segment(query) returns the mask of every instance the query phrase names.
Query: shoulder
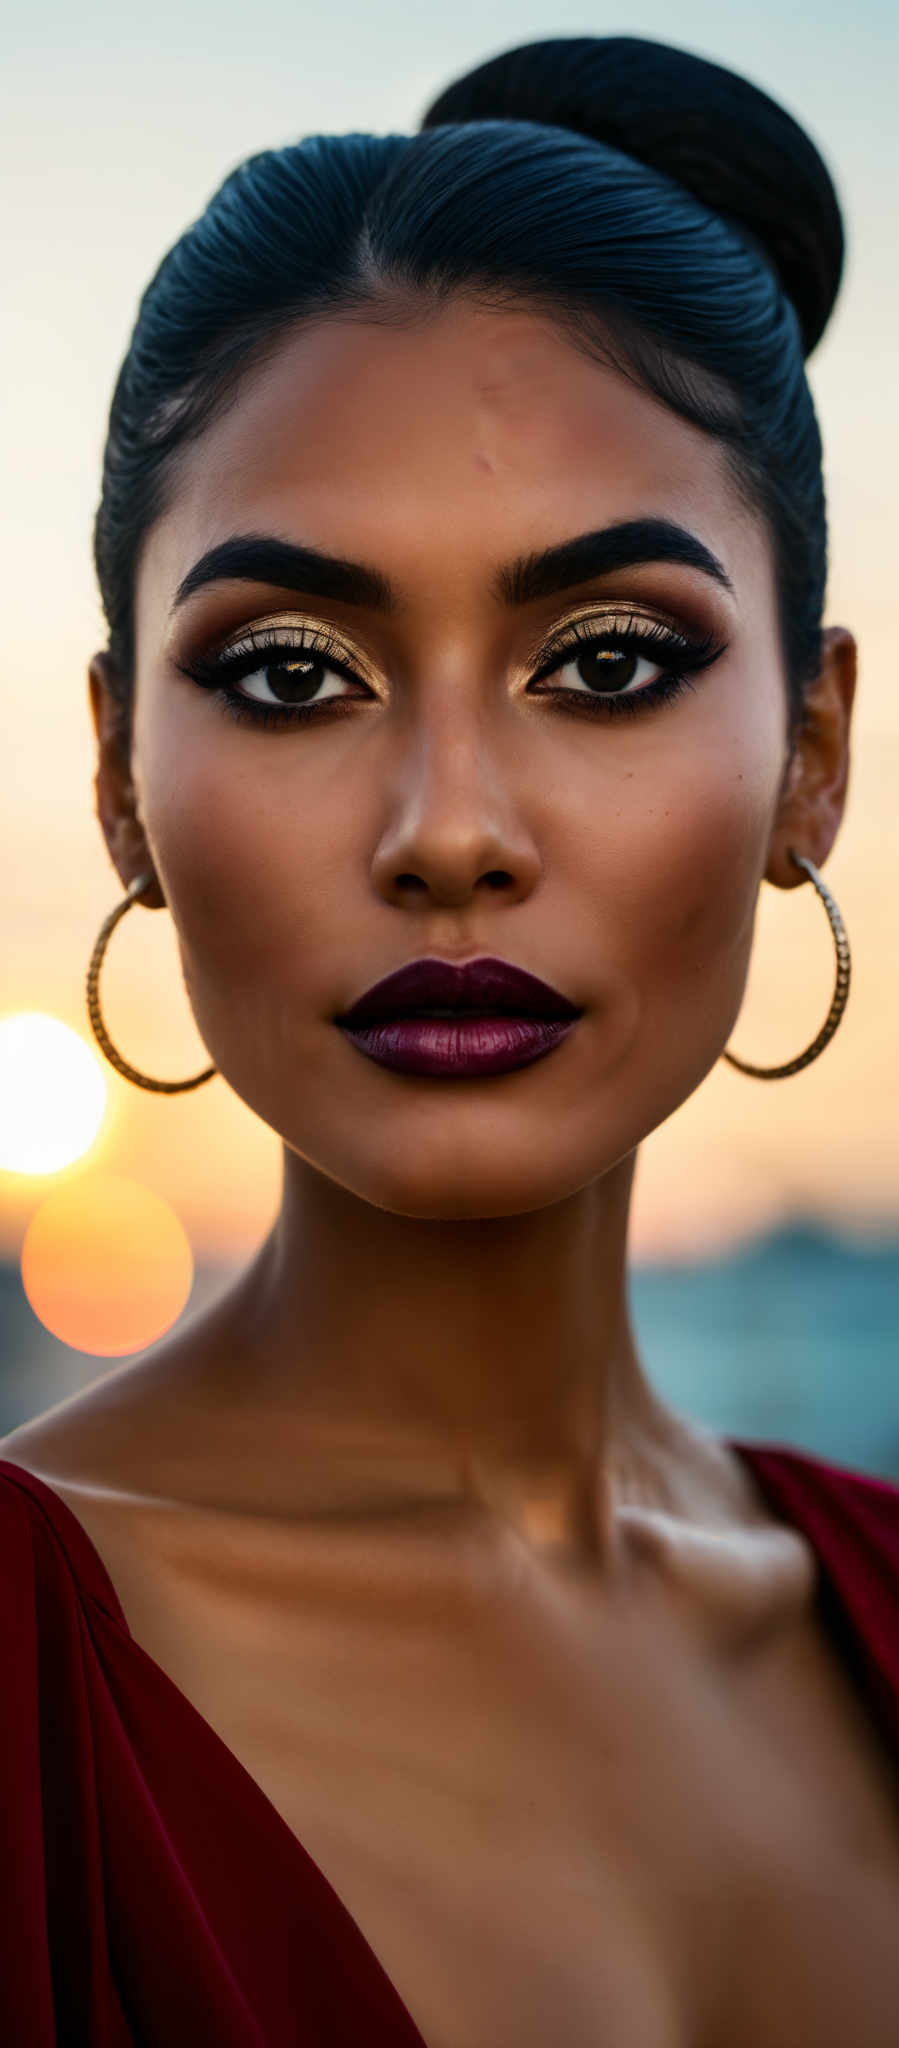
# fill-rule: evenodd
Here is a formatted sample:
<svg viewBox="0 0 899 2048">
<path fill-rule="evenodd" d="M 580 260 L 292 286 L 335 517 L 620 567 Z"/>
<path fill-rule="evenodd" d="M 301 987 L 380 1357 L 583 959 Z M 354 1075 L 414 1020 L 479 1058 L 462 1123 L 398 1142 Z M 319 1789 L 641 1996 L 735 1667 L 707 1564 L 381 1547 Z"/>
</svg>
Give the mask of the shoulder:
<svg viewBox="0 0 899 2048">
<path fill-rule="evenodd" d="M 207 1319 L 201 1313 L 190 1327 L 176 1329 L 132 1360 L 109 1363 L 93 1381 L 0 1437 L 0 1460 L 8 1460 L 33 1473 L 60 1492 L 127 1494 L 136 1499 L 160 1493 L 168 1482 L 171 1467 L 182 1468 L 186 1451 L 209 1440 L 201 1385 L 209 1346 L 204 1335 Z"/>
<path fill-rule="evenodd" d="M 855 1669 L 888 1736 L 899 1755 L 899 1485 L 885 1476 L 871 1474 L 780 1444 L 739 1445 L 766 1495 L 780 1514 L 809 1539 L 819 1562 L 821 1615 L 842 1652 Z"/>
<path fill-rule="evenodd" d="M 53 1587 L 59 1596 L 77 1564 L 78 1538 L 70 1541 L 72 1516 L 62 1494 L 54 1491 L 55 1482 L 41 1470 L 40 1461 L 16 1444 L 17 1431 L 0 1440 L 0 1629 L 7 1641 L 17 1617 L 21 1620 L 29 1603 L 34 1608 L 51 1595 Z"/>
<path fill-rule="evenodd" d="M 33 1562 L 35 1542 L 39 1542 L 42 1530 L 53 1529 L 57 1520 L 55 1509 L 62 1497 L 52 1491 L 61 1485 L 64 1493 L 67 1464 L 64 1437 L 52 1429 L 44 1430 L 40 1417 L 35 1422 L 16 1428 L 0 1439 L 0 1570 L 7 1587 L 12 1569 L 23 1564 L 23 1545 L 29 1545 Z"/>
<path fill-rule="evenodd" d="M 739 1452 L 763 1484 L 770 1489 L 825 1504 L 829 1502 L 868 1513 L 888 1526 L 894 1523 L 899 1510 L 899 1479 L 860 1470 L 781 1442 L 731 1441 L 731 1447 Z"/>
<path fill-rule="evenodd" d="M 100 1375 L 97 1380 L 0 1437 L 0 1461 L 8 1461 L 60 1491 L 127 1484 L 138 1467 L 142 1451 L 152 1437 L 154 1404 L 160 1359 L 164 1362 L 164 1346 L 159 1346 L 139 1359 Z"/>
<path fill-rule="evenodd" d="M 899 1485 L 885 1476 L 871 1474 L 780 1444 L 739 1445 L 769 1501 L 782 1516 L 806 1535 L 823 1566 L 831 1593 L 836 1594 L 856 1626 L 885 1650 L 889 1640 L 891 1665 L 899 1705 Z"/>
<path fill-rule="evenodd" d="M 30 1614 L 42 1634 L 65 1630 L 64 1614 L 87 1599 L 99 1604 L 118 1624 L 122 1621 L 120 1605 L 95 1542 L 95 1524 L 103 1525 L 103 1506 L 116 1504 L 116 1495 L 97 1482 L 89 1430 L 83 1441 L 77 1425 L 60 1410 L 15 1429 L 0 1439 L 0 1635 L 5 1653 Z"/>
<path fill-rule="evenodd" d="M 78 1636 L 70 1627 L 80 1601 L 75 1563 L 57 1519 L 67 1511 L 57 1502 L 58 1515 L 40 1479 L 24 1466 L 7 1461 L 5 1443 L 0 1440 L 0 1650 L 5 1676 L 0 1707 L 1 1747 L 6 1760 L 15 1769 L 17 1756 L 31 1744 L 48 1673 L 63 1696 L 66 1692 L 64 1643 Z"/>
<path fill-rule="evenodd" d="M 894 1583 L 899 1595 L 899 1484 L 885 1476 L 864 1472 L 780 1443 L 735 1443 L 770 1503 L 787 1519 L 802 1529 L 828 1563 L 839 1572 L 852 1565 L 865 1574 L 874 1571 Z"/>
</svg>

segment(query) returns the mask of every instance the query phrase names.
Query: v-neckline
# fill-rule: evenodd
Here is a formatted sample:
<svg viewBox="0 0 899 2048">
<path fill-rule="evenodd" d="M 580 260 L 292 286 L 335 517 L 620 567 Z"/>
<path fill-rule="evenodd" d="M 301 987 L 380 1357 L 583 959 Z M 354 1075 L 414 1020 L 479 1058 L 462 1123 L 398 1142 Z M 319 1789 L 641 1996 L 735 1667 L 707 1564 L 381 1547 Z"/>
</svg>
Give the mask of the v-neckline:
<svg viewBox="0 0 899 2048">
<path fill-rule="evenodd" d="M 429 2048 L 415 2021 L 364 1932 L 327 1877 L 253 1775 L 176 1682 L 133 1635 L 108 1570 L 90 1535 L 66 1501 L 44 1480 L 13 1461 L 0 1458 L 0 1477 L 5 1472 L 27 1485 L 49 1507 L 49 1519 L 60 1518 L 81 1591 L 92 1597 L 120 1632 L 132 1652 L 153 1675 L 154 1681 L 205 1743 L 222 1771 L 243 1789 L 244 1804 L 256 1805 L 260 1818 L 281 1843 L 282 1856 L 296 1859 L 320 1884 L 339 1926 L 368 1952 L 372 1970 L 388 1993 L 405 2036 L 405 2048 Z M 807 1457 L 787 1446 L 760 1444 L 725 1437 L 722 1442 L 739 1456 L 771 1504 L 791 1526 L 803 1528 L 802 1519 L 787 1511 L 775 1478 L 771 1474 L 769 1461 L 795 1458 L 801 1468 Z M 850 1636 L 837 1646 L 843 1657 L 861 1634 L 844 1591 L 830 1569 L 830 1560 L 805 1529 L 815 1553 L 831 1614 Z M 868 1711 L 884 1730 L 883 1709 L 878 1712 L 856 1664 L 854 1676 L 864 1695 Z"/>
<path fill-rule="evenodd" d="M 65 1540 L 66 1551 L 73 1563 L 80 1592 L 92 1598 L 121 1633 L 129 1649 L 152 1674 L 154 1683 L 204 1742 L 224 1775 L 231 1774 L 243 1791 L 243 1804 L 257 1807 L 260 1818 L 281 1844 L 280 1863 L 293 1858 L 320 1884 L 339 1927 L 357 1943 L 361 1941 L 371 1960 L 371 1970 L 388 1992 L 395 2009 L 402 2048 L 429 2048 L 416 2022 L 365 1933 L 314 1858 L 245 1765 L 179 1685 L 133 1635 L 108 1570 L 90 1535 L 68 1504 L 44 1479 L 12 1461 L 0 1458 L 0 1479 L 5 1473 L 23 1483 L 45 1504 L 50 1521 Z"/>
</svg>

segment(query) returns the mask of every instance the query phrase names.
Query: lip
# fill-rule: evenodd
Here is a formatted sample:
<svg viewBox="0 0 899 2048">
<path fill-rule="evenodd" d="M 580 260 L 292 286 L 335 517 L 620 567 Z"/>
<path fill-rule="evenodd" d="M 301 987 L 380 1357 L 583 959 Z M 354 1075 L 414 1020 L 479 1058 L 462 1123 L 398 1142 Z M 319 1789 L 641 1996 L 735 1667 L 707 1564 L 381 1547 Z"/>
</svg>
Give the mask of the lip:
<svg viewBox="0 0 899 2048">
<path fill-rule="evenodd" d="M 582 1012 L 550 984 L 507 962 L 488 956 L 460 965 L 429 957 L 409 964 L 371 987 L 336 1023 L 365 1055 L 393 1071 L 456 1078 L 506 1073 L 543 1057 L 567 1036 Z"/>
<path fill-rule="evenodd" d="M 398 1018 L 359 1028 L 341 1027 L 355 1046 L 374 1062 L 394 1071 L 435 1077 L 458 1078 L 497 1075 L 528 1065 L 550 1053 L 574 1028 L 576 1019 L 554 1020 L 508 1016 L 460 1016 L 456 1019 Z"/>
<path fill-rule="evenodd" d="M 535 1018 L 547 1021 L 574 1021 L 582 1012 L 550 984 L 506 961 L 490 956 L 484 956 L 459 965 L 433 956 L 408 963 L 369 988 L 350 1009 L 335 1019 L 341 1027 L 353 1029 L 397 1019 L 410 1019 L 430 1011 L 452 1011 L 450 1022 L 463 1023 L 466 1016 Z"/>
</svg>

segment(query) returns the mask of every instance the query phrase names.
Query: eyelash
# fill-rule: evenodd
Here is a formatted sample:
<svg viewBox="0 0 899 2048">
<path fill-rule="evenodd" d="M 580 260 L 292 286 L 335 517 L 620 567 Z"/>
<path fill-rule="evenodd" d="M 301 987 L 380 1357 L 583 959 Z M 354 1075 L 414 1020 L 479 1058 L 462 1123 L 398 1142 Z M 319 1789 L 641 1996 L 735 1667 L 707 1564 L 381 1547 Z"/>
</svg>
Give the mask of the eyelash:
<svg viewBox="0 0 899 2048">
<path fill-rule="evenodd" d="M 568 640 L 553 648 L 530 681 L 537 683 L 580 654 L 601 649 L 641 654 L 654 649 L 660 663 L 668 666 L 666 674 L 628 694 L 598 694 L 592 697 L 562 686 L 539 694 L 589 717 L 631 716 L 673 700 L 694 687 L 692 679 L 713 664 L 727 648 L 711 634 L 695 638 L 672 634 L 660 624 L 613 626 L 597 633 L 591 621 L 578 621 L 572 626 Z M 316 705 L 274 707 L 258 704 L 238 692 L 234 683 L 264 666 L 276 667 L 276 661 L 265 662 L 259 657 L 280 652 L 290 658 L 305 654 L 321 661 L 351 683 L 363 681 L 340 656 L 337 645 L 320 631 L 301 632 L 290 642 L 272 632 L 253 636 L 243 651 L 176 665 L 180 672 L 202 688 L 215 692 L 224 711 L 236 722 L 277 729 L 342 716 L 361 698 L 329 698 Z"/>
</svg>

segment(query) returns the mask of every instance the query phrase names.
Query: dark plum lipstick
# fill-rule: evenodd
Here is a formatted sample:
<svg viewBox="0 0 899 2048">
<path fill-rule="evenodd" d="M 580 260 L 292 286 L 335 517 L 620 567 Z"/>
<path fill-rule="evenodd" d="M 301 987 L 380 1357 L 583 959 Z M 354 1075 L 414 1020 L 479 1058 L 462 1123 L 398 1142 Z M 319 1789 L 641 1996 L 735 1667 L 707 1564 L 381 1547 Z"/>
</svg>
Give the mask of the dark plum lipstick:
<svg viewBox="0 0 899 2048">
<path fill-rule="evenodd" d="M 439 1077 L 493 1076 L 527 1065 L 553 1050 L 569 1033 L 582 1011 L 544 981 L 497 958 L 484 957 L 459 965 L 434 957 L 410 963 L 371 987 L 336 1023 L 365 1055 L 393 1071 Z"/>
</svg>

